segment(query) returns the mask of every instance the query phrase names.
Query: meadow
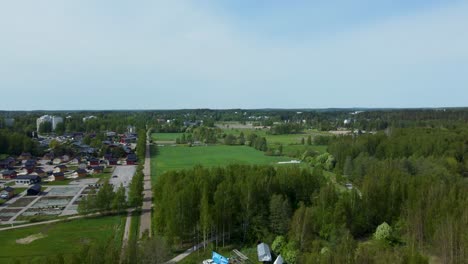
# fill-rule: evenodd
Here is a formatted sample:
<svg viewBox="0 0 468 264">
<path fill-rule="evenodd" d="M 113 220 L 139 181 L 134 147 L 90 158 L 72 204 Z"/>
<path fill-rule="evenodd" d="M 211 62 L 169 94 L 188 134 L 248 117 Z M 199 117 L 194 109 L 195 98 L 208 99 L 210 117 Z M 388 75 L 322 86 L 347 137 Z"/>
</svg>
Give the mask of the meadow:
<svg viewBox="0 0 468 264">
<path fill-rule="evenodd" d="M 176 141 L 176 139 L 182 136 L 182 133 L 153 133 L 151 137 L 152 137 L 153 141 Z"/>
<path fill-rule="evenodd" d="M 195 147 L 179 146 L 170 146 L 158 147 L 158 153 L 156 154 L 153 147 L 152 156 L 152 164 L 151 169 L 153 177 L 154 177 L 170 170 L 174 170 L 189 169 L 196 165 L 200 165 L 208 167 L 229 165 L 234 163 L 243 164 L 273 165 L 280 161 L 284 161 L 291 160 L 291 158 L 285 157 L 267 156 L 262 152 L 247 146 L 236 146 L 214 145 L 212 146 L 199 146 Z"/>
<path fill-rule="evenodd" d="M 254 133 L 260 136 L 265 137 L 269 145 L 270 144 L 278 145 L 281 144 L 286 145 L 290 145 L 301 144 L 302 137 L 306 141 L 308 136 L 314 137 L 318 135 L 324 135 L 326 136 L 331 134 L 327 132 L 314 130 L 305 130 L 303 133 L 297 134 L 272 135 L 267 133 L 268 129 L 242 129 L 239 128 L 235 129 L 223 129 L 223 133 L 230 134 L 237 136 L 242 132 L 243 132 L 245 136 L 249 135 L 250 133 Z"/>
<path fill-rule="evenodd" d="M 109 216 L 103 217 L 80 219 L 70 221 L 41 225 L 4 231 L 0 232 L 2 244 L 0 248 L 0 263 L 6 263 L 13 259 L 26 259 L 30 262 L 43 257 L 54 256 L 58 253 L 63 254 L 65 258 L 69 257 L 71 254 L 79 252 L 83 245 L 91 243 L 106 243 L 115 235 L 113 242 L 120 246 L 123 233 L 123 228 L 125 224 L 125 218 L 122 216 Z M 16 240 L 30 237 L 31 236 L 44 236 L 27 244 L 18 244 Z"/>
</svg>

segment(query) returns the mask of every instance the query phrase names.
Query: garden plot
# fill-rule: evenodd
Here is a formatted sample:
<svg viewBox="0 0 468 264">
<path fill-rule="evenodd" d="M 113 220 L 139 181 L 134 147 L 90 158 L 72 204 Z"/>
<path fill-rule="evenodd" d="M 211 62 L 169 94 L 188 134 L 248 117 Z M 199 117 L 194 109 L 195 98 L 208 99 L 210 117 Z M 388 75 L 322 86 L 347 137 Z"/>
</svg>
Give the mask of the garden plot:
<svg viewBox="0 0 468 264">
<path fill-rule="evenodd" d="M 79 193 L 79 191 L 83 188 L 81 187 L 75 187 L 77 186 L 70 187 L 66 186 L 68 187 L 52 187 L 48 192 L 46 196 L 48 197 L 53 196 L 74 196 Z"/>
<path fill-rule="evenodd" d="M 51 209 L 60 208 L 62 209 L 67 206 L 72 199 L 74 197 L 68 197 L 65 196 L 61 197 L 43 197 L 31 206 L 31 208 L 36 209 Z"/>
<path fill-rule="evenodd" d="M 32 216 L 49 215 L 60 215 L 62 212 L 63 211 L 59 208 L 51 209 L 35 208 L 31 208 L 26 211 L 22 213 L 20 217 L 17 218 L 24 217 Z"/>
<path fill-rule="evenodd" d="M 100 180 L 97 178 L 86 178 L 84 179 L 78 179 L 70 182 L 69 184 L 72 185 L 84 185 L 95 184 Z"/>
<path fill-rule="evenodd" d="M 28 205 L 34 200 L 38 197 L 24 197 L 17 200 L 13 203 L 8 206 L 9 207 L 24 207 Z"/>
<path fill-rule="evenodd" d="M 3 221 L 7 221 L 9 220 L 23 209 L 10 209 L 6 208 L 0 211 L 0 220 Z"/>
</svg>

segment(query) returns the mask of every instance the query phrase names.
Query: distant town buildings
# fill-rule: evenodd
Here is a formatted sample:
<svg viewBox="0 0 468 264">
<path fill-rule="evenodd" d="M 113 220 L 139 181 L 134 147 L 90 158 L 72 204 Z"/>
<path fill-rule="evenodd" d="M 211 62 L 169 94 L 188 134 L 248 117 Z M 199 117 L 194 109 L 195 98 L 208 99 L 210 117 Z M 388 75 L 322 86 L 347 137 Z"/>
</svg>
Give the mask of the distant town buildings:
<svg viewBox="0 0 468 264">
<path fill-rule="evenodd" d="M 36 123 L 37 125 L 37 131 L 39 131 L 39 129 L 40 125 L 46 122 L 50 122 L 52 125 L 52 130 L 55 130 L 58 124 L 63 122 L 63 118 L 61 117 L 56 116 L 44 115 L 37 119 Z"/>
<path fill-rule="evenodd" d="M 83 120 L 83 122 L 85 122 L 89 120 L 96 119 L 98 118 L 95 116 L 91 116 L 93 115 L 85 117 L 81 120 Z"/>
</svg>

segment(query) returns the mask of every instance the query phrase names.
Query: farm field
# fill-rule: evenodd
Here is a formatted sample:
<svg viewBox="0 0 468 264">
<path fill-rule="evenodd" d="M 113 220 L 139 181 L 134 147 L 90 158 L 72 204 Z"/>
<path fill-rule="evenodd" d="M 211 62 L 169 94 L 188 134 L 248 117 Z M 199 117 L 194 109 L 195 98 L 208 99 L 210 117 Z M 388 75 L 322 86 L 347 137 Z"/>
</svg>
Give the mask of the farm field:
<svg viewBox="0 0 468 264">
<path fill-rule="evenodd" d="M 108 240 L 115 234 L 114 242 L 120 247 L 123 231 L 123 227 L 125 223 L 125 218 L 121 216 L 110 216 L 106 217 L 79 219 L 70 221 L 10 230 L 0 232 L 2 239 L 2 245 L 0 248 L 0 263 L 7 263 L 11 260 L 16 258 L 21 259 L 26 259 L 31 262 L 35 259 L 43 257 L 54 256 L 58 253 L 64 254 L 65 259 L 73 253 L 79 252 L 83 245 L 93 242 L 100 243 L 108 243 Z M 17 240 L 23 240 L 23 244 L 17 243 Z M 29 244 L 27 240 L 32 240 Z"/>
<path fill-rule="evenodd" d="M 152 136 L 153 141 L 174 141 L 182 135 L 182 133 L 153 133 Z"/>
<path fill-rule="evenodd" d="M 262 152 L 246 146 L 236 146 L 217 145 L 213 146 L 191 147 L 182 146 L 172 147 L 173 146 L 158 147 L 158 153 L 157 155 L 153 149 L 152 154 L 152 176 L 155 177 L 167 171 L 172 170 L 188 169 L 196 165 L 200 165 L 208 167 L 215 166 L 225 166 L 233 163 L 248 164 L 258 164 L 260 165 L 275 164 L 280 161 L 287 161 L 292 159 L 288 157 L 281 157 L 267 156 Z"/>
</svg>

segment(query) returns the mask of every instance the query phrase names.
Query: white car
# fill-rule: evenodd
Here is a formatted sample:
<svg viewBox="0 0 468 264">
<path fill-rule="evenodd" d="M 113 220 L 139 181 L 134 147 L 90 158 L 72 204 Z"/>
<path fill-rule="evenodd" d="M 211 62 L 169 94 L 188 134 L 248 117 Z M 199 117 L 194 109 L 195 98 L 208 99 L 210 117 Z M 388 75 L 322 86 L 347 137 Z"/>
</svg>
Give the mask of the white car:
<svg viewBox="0 0 468 264">
<path fill-rule="evenodd" d="M 211 259 L 205 259 L 207 260 L 203 260 L 203 264 L 212 264 L 215 262 Z"/>
</svg>

